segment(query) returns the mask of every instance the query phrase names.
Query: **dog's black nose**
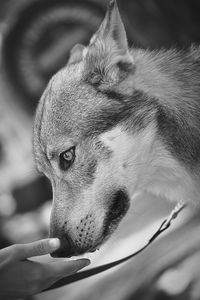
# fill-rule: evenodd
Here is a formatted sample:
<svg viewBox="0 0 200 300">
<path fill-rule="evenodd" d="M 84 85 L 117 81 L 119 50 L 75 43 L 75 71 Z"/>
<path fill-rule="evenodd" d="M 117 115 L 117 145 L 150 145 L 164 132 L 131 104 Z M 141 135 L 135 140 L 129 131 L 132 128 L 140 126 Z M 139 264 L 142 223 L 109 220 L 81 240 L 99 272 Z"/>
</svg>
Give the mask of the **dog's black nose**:
<svg viewBox="0 0 200 300">
<path fill-rule="evenodd" d="M 51 253 L 51 256 L 54 257 L 72 257 L 70 256 L 74 255 L 72 248 L 72 246 L 70 240 L 67 238 L 63 238 L 65 239 L 60 239 L 61 243 L 61 244 L 60 248 L 55 251 L 56 252 Z"/>
</svg>

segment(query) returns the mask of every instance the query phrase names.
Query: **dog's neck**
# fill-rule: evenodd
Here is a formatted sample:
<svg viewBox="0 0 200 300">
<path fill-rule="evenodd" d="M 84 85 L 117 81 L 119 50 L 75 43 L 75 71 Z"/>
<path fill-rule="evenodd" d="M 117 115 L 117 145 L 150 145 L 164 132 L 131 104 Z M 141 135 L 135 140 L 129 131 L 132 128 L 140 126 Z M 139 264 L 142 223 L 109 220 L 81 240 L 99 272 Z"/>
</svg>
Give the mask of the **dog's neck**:
<svg viewBox="0 0 200 300">
<path fill-rule="evenodd" d="M 141 136 L 141 140 L 137 135 L 137 142 L 139 149 L 136 161 L 133 153 L 132 158 L 132 162 L 130 161 L 130 190 L 132 194 L 134 192 L 131 187 L 131 177 L 133 181 L 133 176 L 135 172 L 134 162 L 138 162 L 138 177 L 135 189 L 140 192 L 145 191 L 153 194 L 156 196 L 160 196 L 174 202 L 181 202 L 185 203 L 192 202 L 197 204 L 199 201 L 199 188 L 195 176 L 170 154 L 163 143 L 157 138 L 156 132 L 149 133 L 154 130 L 151 126 L 148 134 L 145 138 Z M 133 136 L 133 143 L 135 143 L 135 139 Z"/>
<path fill-rule="evenodd" d="M 156 196 L 160 196 L 175 202 L 194 202 L 198 203 L 199 199 L 199 190 L 194 176 L 169 153 L 163 143 L 158 137 L 156 127 L 154 124 L 150 124 L 147 128 L 136 133 L 127 133 L 119 127 L 113 129 L 109 132 L 103 134 L 102 139 L 107 146 L 113 150 L 113 163 L 114 175 L 119 174 L 118 181 L 123 183 L 127 188 L 130 195 L 133 195 L 145 191 L 153 194 Z M 116 170 L 116 166 L 118 167 L 118 171 Z M 123 171 L 119 172 L 119 168 Z"/>
</svg>

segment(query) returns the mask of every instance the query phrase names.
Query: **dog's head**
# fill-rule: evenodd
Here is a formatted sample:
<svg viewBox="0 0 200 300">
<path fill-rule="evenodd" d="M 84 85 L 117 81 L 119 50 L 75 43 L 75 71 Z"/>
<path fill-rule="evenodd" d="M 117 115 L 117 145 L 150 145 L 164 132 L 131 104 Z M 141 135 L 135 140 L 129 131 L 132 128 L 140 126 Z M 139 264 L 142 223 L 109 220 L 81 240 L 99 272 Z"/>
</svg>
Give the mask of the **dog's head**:
<svg viewBox="0 0 200 300">
<path fill-rule="evenodd" d="M 149 141 L 148 136 L 149 132 L 145 132 L 146 122 L 150 120 L 150 114 L 144 114 L 144 109 L 138 109 L 146 100 L 141 93 L 133 91 L 133 78 L 135 70 L 134 62 L 128 48 L 125 30 L 115 2 L 111 1 L 105 18 L 98 31 L 92 38 L 87 48 L 79 45 L 73 47 L 68 64 L 51 79 L 41 99 L 37 110 L 34 129 L 34 152 L 38 168 L 51 180 L 53 191 L 53 203 L 50 233 L 52 237 L 58 237 L 69 245 L 57 254 L 63 256 L 77 255 L 89 251 L 93 251 L 103 243 L 112 233 L 129 208 L 129 197 L 131 192 L 137 184 L 138 174 L 141 167 L 137 158 L 142 155 L 145 159 L 145 152 Z M 143 138 L 139 137 L 133 140 L 132 136 L 139 128 L 143 130 Z M 146 144 L 144 148 L 141 142 L 145 136 Z"/>
</svg>

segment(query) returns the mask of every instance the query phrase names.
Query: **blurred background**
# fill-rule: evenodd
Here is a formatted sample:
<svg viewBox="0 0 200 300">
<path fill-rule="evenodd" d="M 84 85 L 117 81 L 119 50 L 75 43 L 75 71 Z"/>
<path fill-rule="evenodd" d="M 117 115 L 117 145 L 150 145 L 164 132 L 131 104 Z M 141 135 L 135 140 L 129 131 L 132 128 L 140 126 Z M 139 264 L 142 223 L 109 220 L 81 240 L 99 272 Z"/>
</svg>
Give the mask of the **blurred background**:
<svg viewBox="0 0 200 300">
<path fill-rule="evenodd" d="M 35 169 L 32 154 L 31 140 L 34 112 L 41 94 L 51 76 L 67 62 L 70 49 L 77 43 L 86 44 L 104 17 L 107 1 L 99 0 L 0 0 L 0 7 L 0 170 L 0 248 L 16 243 L 23 243 L 43 238 L 48 236 L 49 217 L 51 206 L 51 188 L 47 179 L 38 175 Z M 200 226 L 198 210 L 186 209 L 176 221 L 166 236 L 162 238 L 142 254 L 130 262 L 98 276 L 46 293 L 33 297 L 38 300 L 43 299 L 91 300 L 154 299 L 162 300 L 167 299 L 200 299 Z M 152 49 L 175 47 L 184 48 L 193 43 L 200 43 L 200 2 L 196 0 L 117 0 L 125 24 L 130 46 Z M 107 244 L 101 250 L 90 257 L 94 265 L 113 260 L 129 254 L 143 245 L 157 228 L 164 217 L 169 214 L 173 206 L 160 199 L 154 199 L 150 194 L 136 197 L 134 204 L 119 228 Z"/>
</svg>

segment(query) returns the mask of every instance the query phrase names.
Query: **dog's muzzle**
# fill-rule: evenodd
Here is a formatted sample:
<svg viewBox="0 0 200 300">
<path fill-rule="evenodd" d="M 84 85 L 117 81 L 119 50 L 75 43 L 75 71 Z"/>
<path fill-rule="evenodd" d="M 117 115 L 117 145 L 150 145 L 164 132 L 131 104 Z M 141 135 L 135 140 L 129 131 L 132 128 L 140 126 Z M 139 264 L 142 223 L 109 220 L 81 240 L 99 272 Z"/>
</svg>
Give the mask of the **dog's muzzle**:
<svg viewBox="0 0 200 300">
<path fill-rule="evenodd" d="M 94 218 L 92 214 L 88 214 L 83 218 L 81 219 L 75 229 L 76 234 L 74 235 L 73 236 L 73 240 L 72 238 L 69 231 L 67 227 L 67 222 L 64 224 L 61 237 L 61 245 L 60 249 L 59 249 L 52 254 L 53 257 L 69 257 L 82 254 L 86 252 L 93 252 L 96 250 L 94 246 L 94 240 L 95 222 Z"/>
<path fill-rule="evenodd" d="M 112 233 L 117 226 L 120 221 L 126 213 L 129 207 L 129 198 L 125 190 L 120 189 L 114 192 L 109 196 L 108 201 L 110 204 L 107 210 L 105 217 L 104 224 L 102 232 L 98 238 L 98 242 L 94 240 L 95 224 L 95 220 L 93 214 L 88 214 L 83 218 L 79 222 L 78 226 L 74 229 L 76 233 L 72 238 L 69 231 L 67 227 L 67 223 L 66 221 L 62 229 L 61 242 L 61 247 L 50 256 L 55 257 L 69 257 L 83 254 L 87 252 L 94 252 L 98 246 L 102 243 L 105 238 L 112 234 Z"/>
</svg>

